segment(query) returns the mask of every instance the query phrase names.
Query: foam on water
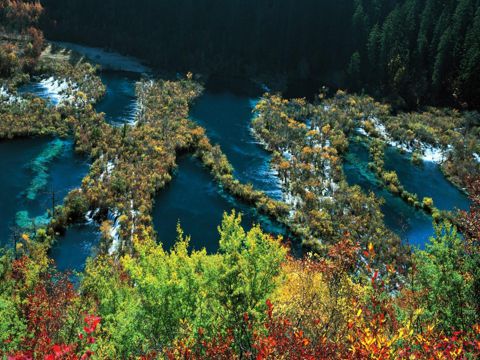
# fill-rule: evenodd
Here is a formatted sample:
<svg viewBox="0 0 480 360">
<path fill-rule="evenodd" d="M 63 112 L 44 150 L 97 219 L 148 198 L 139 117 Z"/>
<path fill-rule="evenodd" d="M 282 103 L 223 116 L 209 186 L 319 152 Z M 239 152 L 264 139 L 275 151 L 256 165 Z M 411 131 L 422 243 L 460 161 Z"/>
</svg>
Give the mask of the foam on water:
<svg viewBox="0 0 480 360">
<path fill-rule="evenodd" d="M 2 102 L 5 102 L 9 104 L 21 102 L 22 100 L 22 98 L 14 95 L 8 91 L 8 89 L 3 86 L 0 86 L 0 98 Z"/>
<path fill-rule="evenodd" d="M 76 85 L 64 79 L 57 79 L 53 77 L 42 79 L 39 81 L 33 81 L 22 86 L 18 88 L 18 93 L 23 95 L 26 94 L 31 94 L 35 96 L 39 97 L 48 101 L 53 105 L 56 106 L 69 101 L 74 98 L 70 95 L 69 96 L 69 91 L 74 91 L 78 88 Z"/>
</svg>

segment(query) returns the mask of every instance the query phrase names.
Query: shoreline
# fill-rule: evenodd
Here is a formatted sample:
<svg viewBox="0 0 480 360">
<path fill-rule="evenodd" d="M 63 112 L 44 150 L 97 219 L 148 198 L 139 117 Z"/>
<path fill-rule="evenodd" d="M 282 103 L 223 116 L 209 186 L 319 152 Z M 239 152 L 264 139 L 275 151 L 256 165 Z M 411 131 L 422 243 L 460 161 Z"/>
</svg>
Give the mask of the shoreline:
<svg viewBox="0 0 480 360">
<path fill-rule="evenodd" d="M 58 41 L 51 41 L 50 43 L 58 47 L 76 52 L 89 60 L 89 62 L 96 64 L 101 65 L 104 71 L 105 70 L 124 71 L 145 74 L 150 74 L 153 70 L 145 65 L 141 60 L 131 56 L 127 56 L 116 52 L 110 51 L 100 48 L 68 42 Z"/>
</svg>

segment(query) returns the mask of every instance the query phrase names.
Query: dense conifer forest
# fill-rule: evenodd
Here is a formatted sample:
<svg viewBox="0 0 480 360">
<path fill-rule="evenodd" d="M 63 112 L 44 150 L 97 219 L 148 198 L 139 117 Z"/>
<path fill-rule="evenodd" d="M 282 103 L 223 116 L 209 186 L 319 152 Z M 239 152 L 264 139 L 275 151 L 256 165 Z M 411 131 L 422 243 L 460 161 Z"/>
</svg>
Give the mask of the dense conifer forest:
<svg viewBox="0 0 480 360">
<path fill-rule="evenodd" d="M 0 280 L 0 358 L 11 360 L 161 359 L 170 360 L 261 360 L 400 359 L 471 360 L 480 358 L 480 77 L 480 0 L 180 0 L 174 1 L 0 0 L 0 228 Z M 254 80 L 265 91 L 253 97 L 208 89 L 209 78 Z M 195 239 L 183 229 L 184 219 L 178 217 L 171 244 L 162 236 L 169 214 L 154 211 L 161 204 L 171 213 L 192 214 L 200 239 Z M 204 220 L 221 208 L 213 240 Z M 181 177 L 185 157 L 198 166 L 201 177 L 194 170 Z M 257 178 L 238 170 L 239 159 L 252 165 L 247 171 L 257 171 Z M 149 66 L 106 49 L 140 57 Z M 395 221 L 404 216 L 412 222 L 397 227 Z M 198 115 L 198 105 L 208 109 L 206 119 Z M 260 162 L 247 150 L 245 143 L 254 148 Z M 300 88 L 308 97 L 291 97 Z M 197 194 L 189 191 L 200 180 Z M 253 222 L 243 221 L 254 213 Z"/>
<path fill-rule="evenodd" d="M 387 98 L 399 107 L 414 107 L 425 104 L 450 104 L 461 107 L 479 108 L 480 85 L 480 2 L 476 0 L 341 0 L 337 1 L 295 0 L 222 0 L 141 1 L 45 0 L 46 15 L 43 21 L 47 36 L 53 39 L 69 40 L 108 47 L 146 59 L 157 67 L 176 72 L 192 71 L 227 76 L 265 77 L 294 83 L 300 81 L 366 91 L 380 98 Z"/>
</svg>

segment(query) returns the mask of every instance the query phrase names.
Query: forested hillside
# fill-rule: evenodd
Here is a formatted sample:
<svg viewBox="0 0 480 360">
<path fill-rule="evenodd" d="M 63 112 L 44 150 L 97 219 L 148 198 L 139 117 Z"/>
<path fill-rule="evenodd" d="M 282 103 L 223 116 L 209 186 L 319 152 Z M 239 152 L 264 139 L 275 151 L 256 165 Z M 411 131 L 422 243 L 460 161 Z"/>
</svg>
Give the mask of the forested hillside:
<svg viewBox="0 0 480 360">
<path fill-rule="evenodd" d="M 428 102 L 439 102 L 448 100 L 458 102 L 463 106 L 479 107 L 480 34 L 480 2 L 475 0 L 401 0 L 385 18 L 379 16 L 375 0 L 355 0 L 356 7 L 353 19 L 355 33 L 359 40 L 356 44 L 358 51 L 352 55 L 349 70 L 351 83 L 360 88 L 365 81 L 371 89 L 377 89 L 377 95 L 383 93 L 402 96 L 409 104 Z"/>
<path fill-rule="evenodd" d="M 475 107 L 479 107 L 480 33 L 480 2 L 476 0 L 351 0 L 328 1 L 308 0 L 239 0 L 223 1 L 217 0 L 145 1 L 45 0 L 46 16 L 43 23 L 48 37 L 109 47 L 147 59 L 162 70 L 179 71 L 190 71 L 228 76 L 250 76 L 294 82 L 307 79 L 315 84 L 324 84 L 358 90 L 364 89 L 380 98 L 388 98 L 398 106 L 414 107 L 423 103 Z"/>
</svg>

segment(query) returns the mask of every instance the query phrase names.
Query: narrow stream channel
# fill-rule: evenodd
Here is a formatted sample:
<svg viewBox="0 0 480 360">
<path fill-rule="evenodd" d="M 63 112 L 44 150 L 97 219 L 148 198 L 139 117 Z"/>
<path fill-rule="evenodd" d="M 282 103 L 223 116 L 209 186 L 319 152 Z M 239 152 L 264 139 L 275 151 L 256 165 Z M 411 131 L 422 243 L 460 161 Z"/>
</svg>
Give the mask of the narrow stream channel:
<svg viewBox="0 0 480 360">
<path fill-rule="evenodd" d="M 207 134 L 214 143 L 219 144 L 233 166 L 235 175 L 241 182 L 250 183 L 256 188 L 263 191 L 273 199 L 282 200 L 281 185 L 277 177 L 270 167 L 270 154 L 264 150 L 254 137 L 251 131 L 250 124 L 254 116 L 252 112 L 258 99 L 250 97 L 237 95 L 228 91 L 216 92 L 206 91 L 196 102 L 191 111 L 191 118 L 202 126 L 206 128 Z"/>
<path fill-rule="evenodd" d="M 103 112 L 105 115 L 105 120 L 110 124 L 116 126 L 120 126 L 126 123 L 133 123 L 137 109 L 137 104 L 135 92 L 135 84 L 140 78 L 140 74 L 124 71 L 102 71 L 100 74 L 102 81 L 106 86 L 106 92 L 104 96 L 95 107 L 97 112 Z"/>
</svg>

